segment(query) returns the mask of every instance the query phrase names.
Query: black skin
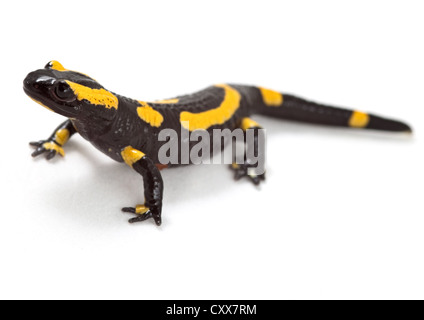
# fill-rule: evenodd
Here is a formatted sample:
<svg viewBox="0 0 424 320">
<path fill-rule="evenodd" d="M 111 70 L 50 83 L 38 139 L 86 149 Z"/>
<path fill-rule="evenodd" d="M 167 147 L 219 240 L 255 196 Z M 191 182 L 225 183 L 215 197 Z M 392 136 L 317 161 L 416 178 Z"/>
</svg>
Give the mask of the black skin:
<svg viewBox="0 0 424 320">
<path fill-rule="evenodd" d="M 46 153 L 46 159 L 49 160 L 56 156 L 57 152 L 56 150 L 49 150 L 44 147 L 44 143 L 49 142 L 54 143 L 60 147 L 64 146 L 55 140 L 55 136 L 56 132 L 62 129 L 67 129 L 69 132 L 69 138 L 76 133 L 76 130 L 70 120 L 67 120 L 61 124 L 57 127 L 49 138 L 45 140 L 41 140 L 36 142 L 30 142 L 31 146 L 35 147 L 35 151 L 31 154 L 33 158 L 34 157 L 38 156 L 44 153 Z"/>
<path fill-rule="evenodd" d="M 102 89 L 99 84 L 87 76 L 71 71 L 64 72 L 51 69 L 51 65 L 49 64 L 44 68 L 29 74 L 24 81 L 24 91 L 32 98 L 40 102 L 55 112 L 71 118 L 60 125 L 48 139 L 29 143 L 37 149 L 32 153 L 34 157 L 45 153 L 48 160 L 52 158 L 58 153 L 54 150 L 48 150 L 42 146 L 46 141 L 61 145 L 54 140 L 55 135 L 58 130 L 66 128 L 71 136 L 77 132 L 90 141 L 99 149 L 117 161 L 123 162 L 121 154 L 122 149 L 131 144 L 138 145 L 126 138 L 139 128 L 133 125 L 129 125 L 129 130 L 123 134 L 119 129 L 123 120 L 130 116 L 126 113 L 120 117 L 115 110 L 94 106 L 87 102 L 77 100 L 64 80 L 68 80 L 95 89 Z M 145 204 L 149 209 L 146 213 L 130 220 L 130 224 L 152 218 L 157 225 L 161 225 L 161 216 L 163 189 L 163 183 L 161 175 L 158 169 L 150 158 L 145 156 L 132 165 L 134 169 L 143 176 Z M 131 100 L 123 97 L 119 97 L 122 106 L 128 104 Z M 122 211 L 135 213 L 135 208 L 127 207 Z M 105 142 L 104 136 L 110 138 L 109 143 Z"/>
<path fill-rule="evenodd" d="M 55 139 L 56 132 L 61 129 L 68 129 L 69 136 L 78 133 L 106 155 L 119 162 L 123 162 L 122 151 L 129 146 L 141 152 L 145 155 L 132 164 L 133 169 L 144 177 L 144 205 L 150 209 L 145 213 L 130 220 L 131 223 L 142 221 L 152 218 L 157 225 L 161 225 L 161 218 L 163 191 L 163 182 L 159 169 L 158 151 L 165 142 L 158 139 L 159 132 L 163 129 L 169 128 L 177 131 L 179 141 L 181 131 L 180 114 L 185 111 L 193 113 L 199 113 L 218 108 L 226 96 L 223 88 L 214 86 L 193 94 L 179 97 L 179 102 L 165 104 L 149 102 L 149 106 L 163 115 L 163 121 L 158 128 L 139 118 L 137 108 L 141 106 L 140 102 L 111 92 L 118 100 L 118 108 L 108 108 L 103 105 L 95 105 L 84 99 L 79 100 L 66 80 L 93 89 L 106 89 L 93 79 L 81 73 L 58 68 L 51 62 L 43 68 L 30 73 L 24 80 L 24 90 L 27 95 L 55 112 L 69 118 L 58 127 L 48 139 L 30 143 L 35 149 L 33 156 L 45 154 L 47 159 L 52 159 L 58 152 L 44 147 L 45 141 L 61 146 Z M 213 129 L 228 129 L 233 130 L 241 127 L 242 120 L 256 113 L 284 119 L 342 127 L 348 127 L 349 119 L 353 113 L 351 110 L 322 105 L 289 95 L 284 95 L 284 101 L 280 107 L 269 107 L 262 96 L 259 88 L 251 86 L 231 85 L 240 95 L 239 107 L 225 123 L 205 128 L 211 134 Z M 370 115 L 370 123 L 364 128 L 391 131 L 410 131 L 410 127 L 401 122 Z M 256 186 L 265 179 L 265 175 L 249 176 L 248 169 L 254 165 L 247 163 L 233 168 L 236 180 L 247 176 Z M 245 146 L 251 148 L 257 151 L 259 125 L 248 129 L 255 129 L 255 141 L 253 146 Z M 136 207 L 124 207 L 123 212 L 135 213 Z M 197 143 L 193 142 L 190 148 Z"/>
<path fill-rule="evenodd" d="M 155 109 L 160 110 L 164 117 L 164 121 L 160 128 L 156 128 L 140 120 L 136 112 L 137 107 L 140 107 L 140 102 L 115 94 L 119 101 L 119 110 L 93 105 L 84 100 L 80 101 L 75 97 L 66 80 L 94 89 L 104 89 L 101 85 L 91 78 L 78 72 L 68 71 L 59 71 L 52 68 L 52 63 L 43 68 L 29 74 L 24 81 L 24 91 L 32 98 L 40 102 L 55 112 L 61 114 L 69 119 L 59 126 L 48 139 L 29 143 L 36 148 L 32 156 L 37 156 L 45 153 L 47 159 L 51 159 L 58 153 L 54 150 L 48 150 L 42 146 L 46 142 L 52 142 L 58 144 L 54 139 L 55 133 L 59 130 L 65 128 L 69 130 L 71 136 L 76 132 L 89 141 L 101 151 L 116 161 L 123 162 L 121 151 L 129 145 L 143 152 L 145 156 L 132 165 L 133 169 L 143 176 L 145 205 L 150 210 L 130 220 L 131 223 L 142 221 L 152 218 L 157 225 L 161 224 L 162 199 L 163 195 L 163 182 L 158 166 L 158 149 L 166 142 L 160 142 L 157 137 L 162 128 L 173 128 L 178 134 L 182 131 L 178 119 L 181 111 L 199 112 L 218 107 L 224 98 L 224 89 L 216 87 L 211 87 L 197 93 L 179 98 L 179 103 L 161 105 L 163 104 L 148 103 Z M 240 124 L 240 120 L 251 114 L 249 99 L 260 100 L 257 89 L 253 87 L 241 86 L 235 86 L 242 96 L 239 109 L 233 117 L 223 125 L 210 127 L 208 131 L 218 128 L 236 129 Z M 255 184 L 259 184 L 258 177 L 249 177 L 247 170 L 251 165 L 241 165 L 236 171 L 235 179 L 239 179 L 244 176 L 252 180 Z M 135 213 L 136 207 L 124 207 L 123 212 Z"/>
<path fill-rule="evenodd" d="M 133 167 L 137 172 L 143 176 L 145 195 L 145 205 L 150 208 L 147 212 L 142 215 L 136 217 L 129 220 L 130 223 L 140 222 L 148 219 L 153 218 L 156 224 L 159 225 L 161 224 L 162 196 L 163 194 L 163 181 L 159 170 L 153 162 L 148 157 L 143 157 L 142 159 L 134 164 Z M 135 208 L 130 207 L 126 207 L 121 210 L 124 212 L 135 213 Z"/>
<path fill-rule="evenodd" d="M 257 175 L 249 175 L 248 169 L 252 168 L 256 168 L 256 165 L 250 163 L 246 156 L 245 156 L 243 164 L 238 164 L 235 168 L 234 165 L 230 165 L 230 169 L 234 171 L 234 179 L 237 181 L 243 178 L 248 178 L 254 185 L 259 186 L 260 182 L 265 180 L 265 173 Z M 245 155 L 248 154 L 248 149 L 253 149 L 254 156 L 258 156 L 259 150 L 258 144 L 259 140 L 258 131 L 263 128 L 257 126 L 253 126 L 255 127 L 248 128 L 254 132 L 254 136 L 253 145 L 249 145 L 249 144 L 246 140 L 246 132 L 244 132 L 245 146 L 246 150 Z M 235 159 L 233 163 L 236 163 Z"/>
</svg>

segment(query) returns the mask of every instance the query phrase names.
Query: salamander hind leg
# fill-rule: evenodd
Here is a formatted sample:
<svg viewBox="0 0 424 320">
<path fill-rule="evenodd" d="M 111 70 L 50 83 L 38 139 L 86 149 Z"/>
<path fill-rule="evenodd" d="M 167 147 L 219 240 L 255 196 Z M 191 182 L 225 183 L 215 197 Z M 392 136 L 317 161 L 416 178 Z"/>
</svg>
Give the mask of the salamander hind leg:
<svg viewBox="0 0 424 320">
<path fill-rule="evenodd" d="M 260 174 L 258 175 L 254 173 L 249 173 L 249 169 L 253 169 L 257 166 L 246 164 L 241 164 L 233 163 L 230 167 L 234 172 L 234 179 L 237 181 L 244 177 L 246 177 L 250 179 L 254 185 L 260 185 L 260 182 L 265 180 L 265 173 Z"/>
<path fill-rule="evenodd" d="M 259 136 L 259 130 L 263 128 L 256 122 L 249 118 L 243 118 L 240 124 L 240 128 L 243 130 L 245 138 L 245 155 L 243 163 L 237 163 L 235 160 L 231 166 L 230 164 L 230 169 L 234 171 L 234 179 L 239 180 L 244 177 L 248 178 L 254 185 L 258 185 L 265 180 L 265 172 L 258 171 L 258 167 L 259 163 L 251 163 L 251 160 L 249 159 L 249 155 L 256 155 L 259 160 L 259 153 L 261 149 L 259 145 L 260 141 Z M 254 134 L 248 134 L 248 130 L 249 132 Z M 250 136 L 253 139 L 249 139 Z"/>
</svg>

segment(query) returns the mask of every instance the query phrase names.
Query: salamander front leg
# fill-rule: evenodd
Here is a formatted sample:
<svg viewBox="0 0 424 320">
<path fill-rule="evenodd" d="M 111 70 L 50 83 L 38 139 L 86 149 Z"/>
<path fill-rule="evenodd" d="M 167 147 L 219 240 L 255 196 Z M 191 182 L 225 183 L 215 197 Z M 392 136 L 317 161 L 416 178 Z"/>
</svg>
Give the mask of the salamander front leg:
<svg viewBox="0 0 424 320">
<path fill-rule="evenodd" d="M 159 170 L 153 162 L 153 161 L 140 151 L 130 146 L 128 146 L 122 150 L 121 154 L 124 161 L 135 170 L 142 175 L 144 184 L 144 193 L 145 201 L 143 205 L 137 205 L 134 207 L 126 207 L 121 209 L 124 212 L 132 213 L 137 215 L 136 217 L 129 220 L 130 223 L 140 222 L 152 218 L 158 226 L 161 225 L 161 216 L 163 192 L 163 181 Z"/>
<path fill-rule="evenodd" d="M 245 135 L 245 146 L 246 154 L 248 149 L 253 150 L 254 155 L 257 155 L 259 151 L 259 145 L 258 147 L 259 139 L 259 129 L 263 129 L 260 125 L 251 119 L 249 118 L 243 118 L 240 124 L 240 128 L 244 131 Z M 235 162 L 229 167 L 234 171 L 234 179 L 239 180 L 244 177 L 246 177 L 250 179 L 254 185 L 259 185 L 261 181 L 265 181 L 265 173 L 259 174 L 255 174 L 253 169 L 257 167 L 257 164 L 249 163 L 249 160 L 245 157 L 244 163 L 239 164 Z M 247 141 L 246 136 L 247 130 L 253 130 L 253 141 Z"/>
<path fill-rule="evenodd" d="M 32 153 L 32 157 L 35 157 L 41 154 L 46 153 L 46 159 L 49 160 L 53 158 L 56 154 L 60 154 L 61 156 L 65 155 L 63 148 L 64 145 L 69 139 L 76 131 L 76 130 L 70 120 L 67 120 L 57 127 L 52 134 L 47 140 L 41 140 L 37 142 L 30 142 L 30 145 L 36 148 L 34 152 Z"/>
</svg>

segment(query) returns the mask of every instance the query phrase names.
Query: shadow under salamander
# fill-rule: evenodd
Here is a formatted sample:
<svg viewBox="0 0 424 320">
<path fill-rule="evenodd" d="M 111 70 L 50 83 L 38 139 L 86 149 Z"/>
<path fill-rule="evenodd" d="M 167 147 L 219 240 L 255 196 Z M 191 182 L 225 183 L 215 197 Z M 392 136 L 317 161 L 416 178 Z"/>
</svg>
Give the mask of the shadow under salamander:
<svg viewBox="0 0 424 320">
<path fill-rule="evenodd" d="M 67 156 L 77 152 L 87 159 L 87 166 L 91 166 L 89 174 L 72 183 L 54 183 L 49 185 L 42 195 L 49 207 L 58 213 L 66 213 L 72 219 L 80 219 L 87 220 L 96 225 L 111 226 L 125 221 L 132 216 L 120 212 L 122 207 L 135 205 L 144 202 L 142 177 L 124 164 L 112 161 L 99 164 L 93 154 L 98 151 L 94 148 L 83 148 L 80 143 L 71 140 L 66 147 Z M 205 198 L 205 205 L 212 205 L 214 200 L 222 193 L 229 192 L 238 185 L 242 183 L 251 184 L 247 179 L 237 182 L 233 182 L 233 173 L 229 170 L 228 165 L 193 165 L 162 170 L 164 189 L 163 210 L 165 224 L 167 215 L 172 215 L 173 205 L 192 199 Z M 278 134 L 319 135 L 330 140 L 331 138 L 379 140 L 383 142 L 407 143 L 412 141 L 410 135 L 343 128 L 338 128 L 305 124 L 258 116 L 254 116 L 267 131 L 268 135 Z M 60 159 L 52 159 L 55 167 L 64 166 Z M 268 144 L 267 148 L 283 147 Z M 251 190 L 258 192 L 253 185 Z M 272 170 L 274 174 L 278 174 L 277 170 Z M 72 165 L 71 160 L 67 164 Z"/>
</svg>

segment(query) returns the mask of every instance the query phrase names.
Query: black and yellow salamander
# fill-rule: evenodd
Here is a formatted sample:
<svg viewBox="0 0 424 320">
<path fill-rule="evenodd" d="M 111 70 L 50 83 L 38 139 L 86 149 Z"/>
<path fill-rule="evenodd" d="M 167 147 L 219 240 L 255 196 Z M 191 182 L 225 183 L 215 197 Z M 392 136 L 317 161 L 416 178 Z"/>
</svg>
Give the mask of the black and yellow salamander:
<svg viewBox="0 0 424 320">
<path fill-rule="evenodd" d="M 410 127 L 402 122 L 387 119 L 367 113 L 328 106 L 260 87 L 225 84 L 215 85 L 193 94 L 154 102 L 139 101 L 124 97 L 106 89 L 92 78 L 82 73 L 65 69 L 58 61 L 51 61 L 42 69 L 29 73 L 23 83 L 25 93 L 31 98 L 48 109 L 69 118 L 57 127 L 48 139 L 29 143 L 35 148 L 32 157 L 45 153 L 47 159 L 51 159 L 57 154 L 64 155 L 63 147 L 73 134 L 77 132 L 105 154 L 117 161 L 124 162 L 143 176 L 145 203 L 131 207 L 126 207 L 121 210 L 137 215 L 130 220 L 131 223 L 153 218 L 157 226 L 161 224 L 162 201 L 164 189 L 160 169 L 168 166 L 159 161 L 158 152 L 166 141 L 160 141 L 159 134 L 164 129 L 173 129 L 181 136 L 180 132 L 201 130 L 211 133 L 213 129 L 241 129 L 245 133 L 251 130 L 255 133 L 261 129 L 260 125 L 249 117 L 253 114 L 260 114 L 278 118 L 325 125 L 402 132 L 411 132 Z M 257 185 L 265 178 L 264 174 L 258 175 L 252 174 L 248 163 L 231 165 L 237 179 L 246 176 Z"/>
</svg>

